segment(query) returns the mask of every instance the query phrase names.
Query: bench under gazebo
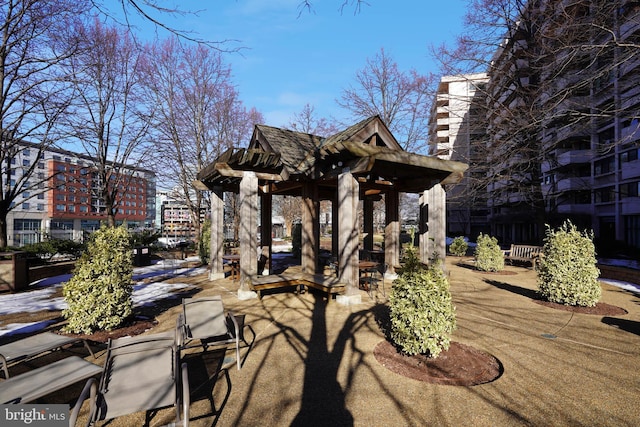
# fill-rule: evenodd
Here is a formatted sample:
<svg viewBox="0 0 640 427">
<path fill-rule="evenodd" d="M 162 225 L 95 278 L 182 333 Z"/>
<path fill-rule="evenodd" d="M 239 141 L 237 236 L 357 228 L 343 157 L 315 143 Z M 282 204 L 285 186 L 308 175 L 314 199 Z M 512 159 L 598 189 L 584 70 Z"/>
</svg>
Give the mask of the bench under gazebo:
<svg viewBox="0 0 640 427">
<path fill-rule="evenodd" d="M 211 245 L 210 280 L 224 278 L 224 205 L 223 194 L 228 191 L 239 194 L 240 217 L 239 244 L 240 292 L 249 291 L 250 281 L 258 276 L 258 240 L 270 263 L 272 236 L 272 196 L 277 195 L 301 196 L 302 214 L 301 270 L 303 274 L 318 275 L 324 271 L 320 255 L 320 200 L 330 200 L 332 208 L 332 252 L 338 262 L 337 280 L 343 284 L 345 295 L 358 294 L 359 231 L 358 214 L 359 201 L 363 201 L 364 251 L 373 249 L 373 205 L 384 195 L 385 207 L 384 258 L 389 267 L 386 274 L 394 274 L 393 268 L 401 259 L 399 197 L 402 192 L 419 194 L 420 207 L 418 225 L 420 260 L 426 262 L 435 251 L 443 259 L 446 251 L 445 193 L 442 185 L 459 182 L 467 168 L 466 164 L 408 152 L 403 149 L 380 118 L 375 115 L 327 138 L 263 125 L 256 125 L 248 148 L 231 148 L 198 173 L 198 184 L 211 192 Z"/>
</svg>

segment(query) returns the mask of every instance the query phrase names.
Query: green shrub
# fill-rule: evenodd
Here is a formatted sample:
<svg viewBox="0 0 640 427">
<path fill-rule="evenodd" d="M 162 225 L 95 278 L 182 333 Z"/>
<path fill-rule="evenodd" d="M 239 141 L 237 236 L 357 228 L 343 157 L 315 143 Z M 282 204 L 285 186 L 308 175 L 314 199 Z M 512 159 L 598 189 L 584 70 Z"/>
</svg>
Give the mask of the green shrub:
<svg viewBox="0 0 640 427">
<path fill-rule="evenodd" d="M 461 257 L 465 255 L 468 249 L 468 244 L 462 236 L 459 236 L 454 238 L 454 239 L 450 245 L 449 250 L 452 255 Z"/>
<path fill-rule="evenodd" d="M 77 263 L 71 278 L 63 287 L 63 295 L 68 306 L 63 312 L 63 316 L 68 320 L 68 325 L 64 328 L 69 332 L 90 334 L 97 330 L 111 330 L 121 325 L 125 319 L 132 314 L 132 250 L 127 229 L 123 226 L 112 228 L 102 225 L 101 229 L 92 234 L 87 250 L 81 257 Z"/>
<path fill-rule="evenodd" d="M 419 354 L 424 354 L 436 358 L 442 350 L 448 350 L 450 343 L 450 335 L 456 327 L 455 308 L 452 301 L 447 277 L 439 266 L 435 265 L 425 268 L 418 263 L 411 263 L 412 268 L 406 265 L 399 277 L 394 280 L 390 297 L 391 337 L 394 343 L 405 353 L 410 355 Z M 416 249 L 407 249 L 407 260 L 417 259 L 414 253 Z"/>
<path fill-rule="evenodd" d="M 580 232 L 570 221 L 566 221 L 557 231 L 547 227 L 542 257 L 538 269 L 538 286 L 540 294 L 549 301 L 561 304 L 579 306 L 595 306 L 601 295 L 601 288 L 598 279 L 600 273 L 596 265 L 595 247 L 593 243 L 593 232 Z"/>
<path fill-rule="evenodd" d="M 211 229 L 211 221 L 208 217 L 203 223 L 201 227 L 201 232 L 198 245 L 198 251 L 200 259 L 203 265 L 209 264 L 210 256 Z"/>
<path fill-rule="evenodd" d="M 477 244 L 475 250 L 474 255 L 477 268 L 482 271 L 496 272 L 504 270 L 504 254 L 498 244 L 498 240 L 494 237 L 480 233 L 476 241 Z"/>
<path fill-rule="evenodd" d="M 55 255 L 67 256 L 73 259 L 77 259 L 81 255 L 85 248 L 85 244 L 66 239 L 62 239 L 52 238 L 41 242 L 27 245 L 20 249 L 27 252 L 32 256 L 49 262 Z"/>
</svg>

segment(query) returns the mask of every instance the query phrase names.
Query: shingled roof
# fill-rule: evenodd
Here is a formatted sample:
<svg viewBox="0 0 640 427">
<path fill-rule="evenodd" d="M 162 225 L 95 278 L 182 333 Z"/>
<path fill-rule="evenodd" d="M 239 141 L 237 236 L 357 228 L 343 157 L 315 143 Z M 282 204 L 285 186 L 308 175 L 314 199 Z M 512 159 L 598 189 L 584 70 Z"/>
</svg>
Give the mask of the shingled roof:
<svg viewBox="0 0 640 427">
<path fill-rule="evenodd" d="M 215 185 L 237 185 L 242 176 L 242 171 L 255 171 L 259 179 L 272 182 L 310 180 L 322 179 L 326 183 L 337 178 L 337 173 L 348 167 L 353 174 L 360 174 L 373 182 L 385 182 L 396 187 L 398 191 L 419 192 L 430 187 L 435 182 L 458 182 L 467 166 L 462 163 L 405 152 L 379 116 L 373 116 L 327 138 L 264 125 L 256 125 L 248 148 L 225 153 L 198 173 L 198 179 L 208 187 Z M 367 181 L 360 184 L 366 187 Z"/>
</svg>

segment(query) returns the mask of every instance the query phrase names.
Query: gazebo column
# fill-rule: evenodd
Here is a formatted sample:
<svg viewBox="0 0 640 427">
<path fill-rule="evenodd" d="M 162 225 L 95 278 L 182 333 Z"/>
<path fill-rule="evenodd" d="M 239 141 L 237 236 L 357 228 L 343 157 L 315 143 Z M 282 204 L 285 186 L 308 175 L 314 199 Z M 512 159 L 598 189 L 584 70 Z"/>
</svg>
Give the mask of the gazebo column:
<svg viewBox="0 0 640 427">
<path fill-rule="evenodd" d="M 374 202 L 372 198 L 368 197 L 363 200 L 363 225 L 364 231 L 363 248 L 365 251 L 369 251 L 373 250 L 374 236 L 373 212 L 374 208 Z"/>
<path fill-rule="evenodd" d="M 359 188 L 359 184 L 347 168 L 338 177 L 338 203 L 339 229 L 339 276 L 340 280 L 347 284 L 346 295 L 353 295 L 358 294 L 358 244 L 359 237 L 357 215 Z"/>
<path fill-rule="evenodd" d="M 423 227 L 420 238 L 420 261 L 427 264 L 434 253 L 438 253 L 438 258 L 444 261 L 446 254 L 446 195 L 442 185 L 438 183 L 433 185 L 433 187 L 424 191 L 420 198 L 420 210 L 422 219 L 420 226 Z"/>
<path fill-rule="evenodd" d="M 272 232 L 273 228 L 272 221 L 272 193 L 262 193 L 260 197 L 261 205 L 261 246 L 258 265 L 259 267 L 263 266 L 262 262 L 264 261 L 264 267 L 262 271 L 258 271 L 258 274 L 270 274 L 272 262 Z M 260 259 L 260 258 L 265 256 L 266 260 L 264 258 Z"/>
<path fill-rule="evenodd" d="M 254 172 L 244 171 L 240 184 L 239 195 L 240 215 L 241 221 L 239 233 L 240 247 L 240 283 L 239 296 L 250 291 L 249 286 L 250 277 L 256 275 L 257 271 L 257 229 L 258 207 L 258 180 Z"/>
<path fill-rule="evenodd" d="M 311 182 L 304 182 L 302 190 L 302 219 L 301 264 L 303 272 L 314 274 L 318 272 L 319 244 L 319 206 L 317 186 Z"/>
<path fill-rule="evenodd" d="M 331 223 L 332 231 L 332 249 L 331 247 L 332 256 L 338 259 L 339 255 L 339 226 L 340 222 L 338 206 L 339 206 L 338 199 L 338 194 L 337 190 L 333 199 L 332 200 L 332 225 Z"/>
<path fill-rule="evenodd" d="M 399 209 L 399 193 L 395 190 L 391 190 L 386 193 L 385 200 L 385 262 L 387 266 L 385 277 L 390 278 L 394 278 L 396 274 L 395 267 L 399 265 L 400 261 L 400 232 Z"/>
<path fill-rule="evenodd" d="M 225 278 L 223 261 L 222 257 L 224 254 L 224 193 L 222 187 L 217 186 L 212 189 L 210 196 L 211 219 L 210 238 L 210 262 L 209 279 L 213 280 Z"/>
</svg>

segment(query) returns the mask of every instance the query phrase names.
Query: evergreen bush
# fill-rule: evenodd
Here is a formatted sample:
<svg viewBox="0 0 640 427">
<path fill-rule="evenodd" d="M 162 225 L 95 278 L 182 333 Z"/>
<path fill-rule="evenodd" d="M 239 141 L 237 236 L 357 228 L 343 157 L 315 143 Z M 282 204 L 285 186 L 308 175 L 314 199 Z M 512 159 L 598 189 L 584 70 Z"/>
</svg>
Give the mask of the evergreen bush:
<svg viewBox="0 0 640 427">
<path fill-rule="evenodd" d="M 394 280 L 392 291 L 389 299 L 391 323 L 391 340 L 407 355 L 424 354 L 434 358 L 438 356 L 442 350 L 448 350 L 450 343 L 450 335 L 456 327 L 455 310 L 451 297 L 448 279 L 438 264 L 425 268 L 420 263 L 411 261 L 416 259 L 415 250 L 412 246 L 407 249 L 405 259 L 410 265 L 404 268 L 398 278 Z"/>
<path fill-rule="evenodd" d="M 69 321 L 65 328 L 67 332 L 90 334 L 97 330 L 111 330 L 121 325 L 132 313 L 132 250 L 127 229 L 124 225 L 116 228 L 104 225 L 92 235 L 87 250 L 77 262 L 71 278 L 63 287 L 63 295 L 68 307 L 63 312 L 63 316 Z"/>
<path fill-rule="evenodd" d="M 455 256 L 461 257 L 465 255 L 468 249 L 468 244 L 462 235 L 457 237 L 455 237 L 449 247 L 449 252 Z"/>
<path fill-rule="evenodd" d="M 566 221 L 559 229 L 553 230 L 548 225 L 543 248 L 543 253 L 538 270 L 538 286 L 540 294 L 549 301 L 565 305 L 582 306 L 595 306 L 601 295 L 601 288 L 598 279 L 600 273 L 597 264 L 595 249 L 593 242 L 593 232 L 580 232 L 570 221 Z"/>
<path fill-rule="evenodd" d="M 494 237 L 480 233 L 476 241 L 476 246 L 474 254 L 476 265 L 477 268 L 482 271 L 495 272 L 504 270 L 504 254 L 498 244 L 498 240 Z"/>
</svg>

